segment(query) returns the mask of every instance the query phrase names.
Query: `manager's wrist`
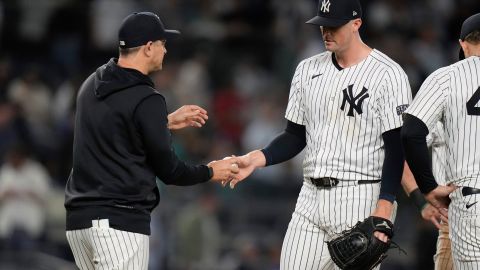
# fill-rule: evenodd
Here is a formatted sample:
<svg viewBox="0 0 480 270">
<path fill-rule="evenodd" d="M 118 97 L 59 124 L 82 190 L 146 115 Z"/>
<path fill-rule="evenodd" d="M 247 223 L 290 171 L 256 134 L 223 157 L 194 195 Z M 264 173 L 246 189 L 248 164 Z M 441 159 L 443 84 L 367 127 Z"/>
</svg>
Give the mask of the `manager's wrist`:
<svg viewBox="0 0 480 270">
<path fill-rule="evenodd" d="M 424 209 L 427 204 L 427 202 L 424 196 L 420 190 L 421 189 L 417 188 L 410 192 L 409 196 L 412 201 L 420 212 Z"/>
<path fill-rule="evenodd" d="M 207 166 L 208 170 L 208 180 L 211 180 L 212 179 L 214 175 L 214 171 L 212 167 L 211 166 Z"/>
</svg>

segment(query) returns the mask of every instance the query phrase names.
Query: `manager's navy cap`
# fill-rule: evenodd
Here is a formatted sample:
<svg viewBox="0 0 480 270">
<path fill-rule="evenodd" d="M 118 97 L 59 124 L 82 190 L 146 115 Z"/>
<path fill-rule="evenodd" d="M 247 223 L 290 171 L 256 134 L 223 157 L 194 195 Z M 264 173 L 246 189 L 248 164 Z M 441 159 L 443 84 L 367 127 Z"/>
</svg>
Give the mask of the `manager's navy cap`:
<svg viewBox="0 0 480 270">
<path fill-rule="evenodd" d="M 154 41 L 166 39 L 169 39 L 180 34 L 180 31 L 166 29 L 158 16 L 151 12 L 136 12 L 131 14 L 124 19 L 120 27 L 118 34 L 120 48 L 130 48 L 144 45 L 150 41 Z"/>
<path fill-rule="evenodd" d="M 471 16 L 464 21 L 461 28 L 460 38 L 462 41 L 471 33 L 476 30 L 480 30 L 480 12 L 476 14 Z M 460 60 L 464 59 L 465 57 L 463 50 L 460 48 L 459 56 Z"/>
<path fill-rule="evenodd" d="M 361 18 L 362 16 L 362 11 L 361 6 L 358 0 L 319 0 L 317 16 L 314 17 L 305 23 L 316 25 L 328 27 L 338 27 L 343 25 L 354 19 Z"/>
</svg>

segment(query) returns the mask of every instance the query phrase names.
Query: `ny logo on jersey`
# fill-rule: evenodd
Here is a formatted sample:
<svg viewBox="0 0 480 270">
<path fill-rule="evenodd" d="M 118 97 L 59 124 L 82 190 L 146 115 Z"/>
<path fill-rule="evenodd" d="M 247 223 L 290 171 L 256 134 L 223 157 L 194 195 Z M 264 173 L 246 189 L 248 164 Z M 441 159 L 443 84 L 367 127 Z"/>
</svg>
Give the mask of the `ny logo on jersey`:
<svg viewBox="0 0 480 270">
<path fill-rule="evenodd" d="M 329 13 L 329 9 L 330 5 L 331 5 L 330 0 L 323 0 L 321 4 L 320 10 L 324 13 Z"/>
<path fill-rule="evenodd" d="M 367 93 L 368 89 L 364 87 L 363 86 L 362 91 L 355 96 L 353 94 L 353 85 L 349 85 L 347 88 L 342 90 L 343 94 L 343 99 L 341 107 L 341 110 L 344 110 L 345 108 L 346 103 L 348 102 L 350 106 L 348 111 L 347 116 L 353 117 L 354 115 L 353 110 L 355 110 L 358 114 L 362 114 L 362 104 L 365 99 L 369 97 L 369 94 Z"/>
</svg>

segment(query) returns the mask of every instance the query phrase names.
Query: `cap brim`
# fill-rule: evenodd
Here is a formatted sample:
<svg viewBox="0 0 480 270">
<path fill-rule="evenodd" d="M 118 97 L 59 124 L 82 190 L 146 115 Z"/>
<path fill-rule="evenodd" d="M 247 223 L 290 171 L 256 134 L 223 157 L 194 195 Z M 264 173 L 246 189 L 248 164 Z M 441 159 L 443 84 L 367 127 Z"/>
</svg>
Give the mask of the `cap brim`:
<svg viewBox="0 0 480 270">
<path fill-rule="evenodd" d="M 465 59 L 465 55 L 463 50 L 464 49 L 460 48 L 459 53 L 459 60 L 461 60 Z"/>
<path fill-rule="evenodd" d="M 327 18 L 325 17 L 316 16 L 306 22 L 306 24 L 310 24 L 315 25 L 329 27 L 339 27 L 349 22 L 351 20 Z"/>
<path fill-rule="evenodd" d="M 166 29 L 164 34 L 166 39 L 168 40 L 169 39 L 175 38 L 179 36 L 181 34 L 180 31 L 176 30 L 172 30 Z"/>
</svg>

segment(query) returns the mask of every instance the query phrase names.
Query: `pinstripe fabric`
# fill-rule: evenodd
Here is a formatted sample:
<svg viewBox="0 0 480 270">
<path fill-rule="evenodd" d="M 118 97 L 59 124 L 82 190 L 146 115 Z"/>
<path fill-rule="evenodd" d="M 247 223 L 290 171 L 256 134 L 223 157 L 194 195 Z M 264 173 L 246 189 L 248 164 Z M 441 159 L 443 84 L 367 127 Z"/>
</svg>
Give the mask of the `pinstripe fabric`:
<svg viewBox="0 0 480 270">
<path fill-rule="evenodd" d="M 432 170 L 435 178 L 438 184 L 443 185 L 445 184 L 446 172 L 446 160 L 445 133 L 443 125 L 440 121 L 438 121 L 427 137 L 427 144 L 431 145 L 432 151 Z"/>
<path fill-rule="evenodd" d="M 480 96 L 480 57 L 473 56 L 449 66 L 440 69 L 431 74 L 424 82 L 413 102 L 406 112 L 422 120 L 430 130 L 440 121 L 444 125 L 445 153 L 445 179 L 447 184 L 452 183 L 460 187 L 450 195 L 451 201 L 449 208 L 449 227 L 454 269 L 480 269 L 480 207 L 473 203 L 480 201 L 480 195 L 474 195 L 462 196 L 461 186 L 480 188 L 480 145 L 479 141 L 480 135 L 480 116 L 478 100 Z"/>
<path fill-rule="evenodd" d="M 382 167 L 384 156 L 382 133 L 401 126 L 402 122 L 400 109 L 407 107 L 411 100 L 411 92 L 407 76 L 401 67 L 381 52 L 373 50 L 368 57 L 356 65 L 340 70 L 335 65 L 332 60 L 332 52 L 326 52 L 304 60 L 298 65 L 293 78 L 285 117 L 289 120 L 298 124 L 305 125 L 307 145 L 303 164 L 304 176 L 313 178 L 326 177 L 353 180 L 375 180 L 381 178 Z M 345 98 L 355 99 L 354 104 L 346 102 Z M 355 111 L 351 109 L 354 105 L 358 105 Z M 366 93 L 362 95 L 363 89 L 367 89 Z M 345 97 L 350 89 L 352 93 Z M 353 114 L 349 116 L 350 109 Z"/>
<path fill-rule="evenodd" d="M 311 269 L 318 270 L 338 269 L 334 264 L 330 257 L 326 243 L 341 232 L 354 226 L 358 221 L 368 217 L 375 208 L 380 188 L 380 184 L 370 184 L 358 185 L 354 184 L 336 187 L 328 189 L 320 189 L 316 187 L 308 180 L 304 180 L 303 185 L 298 198 L 296 208 L 293 214 L 285 236 L 282 248 L 280 265 L 280 269 L 285 270 Z M 393 220 L 396 213 L 394 213 Z"/>
<path fill-rule="evenodd" d="M 462 195 L 462 189 L 460 187 L 450 195 L 451 201 L 448 212 L 449 214 L 450 236 L 451 239 L 454 268 L 458 270 L 473 269 L 480 269 L 480 221 L 479 217 L 480 211 L 478 207 L 472 207 L 467 210 L 466 205 L 480 200 L 480 194 L 465 196 Z"/>
<path fill-rule="evenodd" d="M 440 121 L 436 123 L 434 128 L 427 137 L 427 143 L 432 147 L 432 170 L 435 178 L 440 185 L 445 185 L 446 151 L 443 125 Z M 451 246 L 451 242 L 449 235 L 448 223 L 443 223 L 442 221 L 437 240 L 436 253 L 434 256 L 435 270 L 453 270 L 453 262 Z"/>
<path fill-rule="evenodd" d="M 148 270 L 149 248 L 149 237 L 146 235 L 118 230 L 104 226 L 93 226 L 87 229 L 66 231 L 67 239 L 72 250 L 75 260 L 77 266 L 82 270 Z"/>
<path fill-rule="evenodd" d="M 430 130 L 436 125 L 437 121 L 441 121 L 444 126 L 445 133 L 446 153 L 446 174 L 447 184 L 452 183 L 464 185 L 468 180 L 469 186 L 476 187 L 480 187 L 480 167 L 480 143 L 478 142 L 480 129 L 480 116 L 467 114 L 467 103 L 478 90 L 480 86 L 480 57 L 469 57 L 469 58 L 438 70 L 429 76 L 422 85 L 413 102 L 406 112 L 418 118 L 424 122 Z"/>
<path fill-rule="evenodd" d="M 446 153 L 444 131 L 443 125 L 439 120 L 431 131 L 427 137 L 427 143 L 432 149 L 432 170 L 435 178 L 440 185 L 445 185 Z M 449 236 L 448 223 L 443 223 L 442 221 L 437 240 L 436 253 L 434 256 L 435 270 L 453 270 L 453 261 L 451 247 L 451 243 Z"/>
</svg>

